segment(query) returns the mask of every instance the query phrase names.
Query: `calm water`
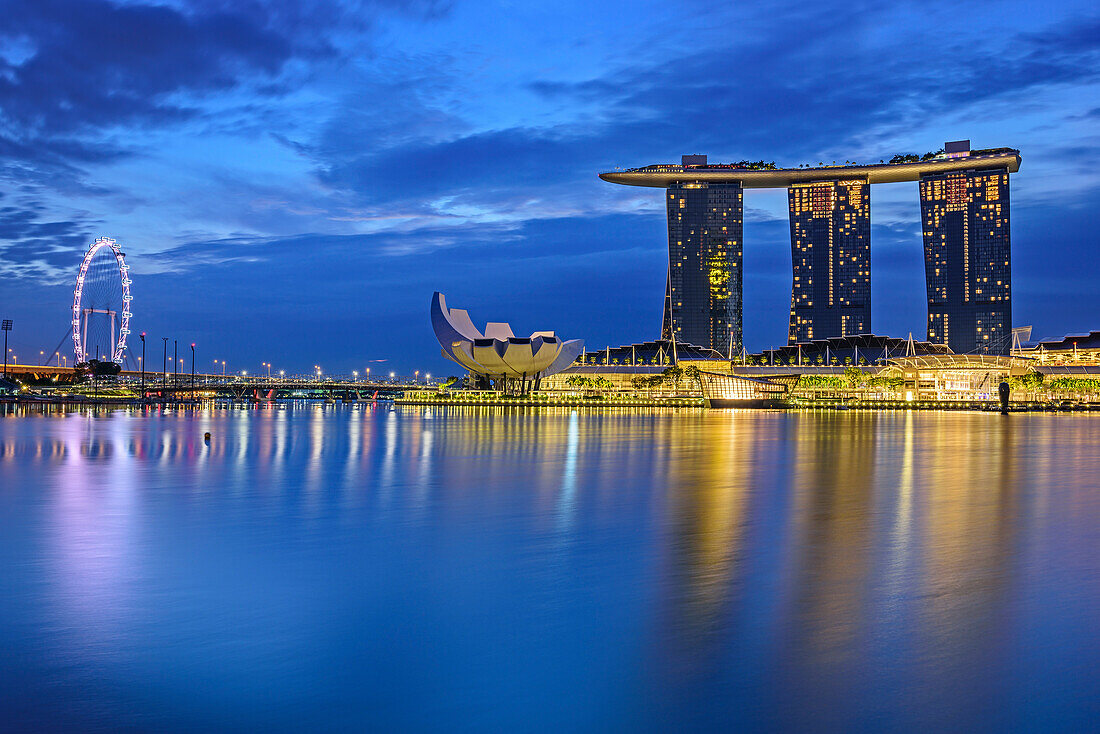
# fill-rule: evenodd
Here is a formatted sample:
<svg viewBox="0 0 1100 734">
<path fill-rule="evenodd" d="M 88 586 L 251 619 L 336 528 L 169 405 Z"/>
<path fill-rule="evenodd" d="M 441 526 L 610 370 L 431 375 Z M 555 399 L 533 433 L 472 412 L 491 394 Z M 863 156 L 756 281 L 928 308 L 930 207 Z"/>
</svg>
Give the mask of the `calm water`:
<svg viewBox="0 0 1100 734">
<path fill-rule="evenodd" d="M 307 406 L 199 412 L 0 413 L 0 730 L 616 731 L 709 730 L 1086 731 L 1100 714 L 1100 417 L 954 413 L 544 412 Z"/>
</svg>

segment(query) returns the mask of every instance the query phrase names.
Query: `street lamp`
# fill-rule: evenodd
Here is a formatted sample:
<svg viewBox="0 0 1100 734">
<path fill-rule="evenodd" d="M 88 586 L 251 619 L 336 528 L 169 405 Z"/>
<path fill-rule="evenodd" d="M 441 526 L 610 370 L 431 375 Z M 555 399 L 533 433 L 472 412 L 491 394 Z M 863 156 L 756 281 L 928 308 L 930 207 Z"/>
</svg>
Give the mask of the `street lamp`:
<svg viewBox="0 0 1100 734">
<path fill-rule="evenodd" d="M 418 384 L 419 370 L 415 370 L 414 373 L 414 384 Z"/>
<path fill-rule="evenodd" d="M 7 361 L 8 349 L 7 345 L 8 335 L 12 328 L 13 322 L 11 319 L 4 319 L 0 325 L 4 333 L 4 377 L 7 378 Z"/>
<path fill-rule="evenodd" d="M 145 388 L 145 371 L 144 362 L 146 339 L 146 333 L 141 331 L 140 336 L 142 347 L 142 357 L 139 361 L 141 368 L 141 396 L 144 401 L 145 396 L 144 392 Z"/>
</svg>

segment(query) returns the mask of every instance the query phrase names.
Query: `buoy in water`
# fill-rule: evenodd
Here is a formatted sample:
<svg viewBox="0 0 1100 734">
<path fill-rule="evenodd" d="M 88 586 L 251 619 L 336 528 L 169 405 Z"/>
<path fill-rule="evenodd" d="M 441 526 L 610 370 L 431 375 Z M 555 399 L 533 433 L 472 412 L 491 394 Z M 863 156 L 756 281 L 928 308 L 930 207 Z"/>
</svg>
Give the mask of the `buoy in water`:
<svg viewBox="0 0 1100 734">
<path fill-rule="evenodd" d="M 209 445 L 211 438 L 211 433 L 209 432 L 205 432 L 204 435 L 204 442 Z"/>
</svg>

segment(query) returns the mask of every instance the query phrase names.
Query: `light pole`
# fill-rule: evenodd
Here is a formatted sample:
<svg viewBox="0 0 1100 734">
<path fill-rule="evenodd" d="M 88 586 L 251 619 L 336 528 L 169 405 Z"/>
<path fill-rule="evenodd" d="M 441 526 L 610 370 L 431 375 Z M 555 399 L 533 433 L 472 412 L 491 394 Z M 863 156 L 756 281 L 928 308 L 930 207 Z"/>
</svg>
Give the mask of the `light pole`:
<svg viewBox="0 0 1100 734">
<path fill-rule="evenodd" d="M 163 381 L 167 383 L 168 372 L 167 374 L 166 346 L 168 338 L 166 337 L 162 337 L 164 349 L 162 368 Z M 162 398 L 163 396 L 163 390 L 162 392 Z"/>
<path fill-rule="evenodd" d="M 353 382 L 357 382 L 358 374 L 359 374 L 358 371 L 353 371 Z"/>
<path fill-rule="evenodd" d="M 8 341 L 8 332 L 10 332 L 12 328 L 13 322 L 11 319 L 4 319 L 0 325 L 4 333 L 4 377 L 7 378 L 7 361 L 8 349 L 7 345 Z"/>
<path fill-rule="evenodd" d="M 223 378 L 226 374 L 226 361 L 222 360 L 221 364 L 223 369 Z"/>
<path fill-rule="evenodd" d="M 414 384 L 418 384 L 419 370 L 415 370 L 414 373 Z"/>
<path fill-rule="evenodd" d="M 173 340 L 174 344 L 174 363 L 173 378 L 172 382 L 174 386 L 177 381 L 179 368 L 178 347 L 178 340 Z"/>
<path fill-rule="evenodd" d="M 195 343 L 191 343 L 192 360 L 191 365 L 191 398 L 193 402 L 195 398 Z"/>
<path fill-rule="evenodd" d="M 145 372 L 144 359 L 145 355 L 146 333 L 141 331 L 140 336 L 142 347 L 141 372 L 141 396 L 144 401 L 145 396 L 144 392 L 145 388 Z"/>
</svg>

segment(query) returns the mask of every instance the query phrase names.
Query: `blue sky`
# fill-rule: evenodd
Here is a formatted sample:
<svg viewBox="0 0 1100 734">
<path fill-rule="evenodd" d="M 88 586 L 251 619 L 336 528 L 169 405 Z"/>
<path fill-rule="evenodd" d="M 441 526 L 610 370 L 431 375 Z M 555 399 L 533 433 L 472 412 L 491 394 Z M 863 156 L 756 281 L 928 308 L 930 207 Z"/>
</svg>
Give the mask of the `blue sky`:
<svg viewBox="0 0 1100 734">
<path fill-rule="evenodd" d="M 683 152 L 709 153 L 712 160 L 769 159 L 788 165 L 935 150 L 946 140 L 970 138 L 976 147 L 1017 146 L 1024 162 L 1012 181 L 1014 320 L 1044 336 L 1100 328 L 1097 217 L 1100 206 L 1100 15 L 1092 2 L 751 3 L 677 2 L 301 2 L 109 2 L 105 0 L 0 0 L 0 315 L 17 320 L 11 343 L 26 356 L 53 349 L 67 328 L 71 286 L 83 249 L 98 235 L 122 241 L 133 271 L 134 330 L 199 344 L 200 361 L 226 358 L 230 369 L 257 371 L 264 360 L 291 371 L 310 369 L 458 372 L 440 357 L 427 318 L 431 293 L 439 289 L 478 320 L 510 320 L 518 332 L 549 328 L 597 347 L 653 338 L 658 331 L 667 257 L 663 202 L 658 191 L 602 183 L 597 171 L 678 159 Z M 873 328 L 876 333 L 921 335 L 924 323 L 923 270 L 916 183 L 876 186 L 872 195 Z M 791 281 L 785 192 L 749 191 L 746 196 L 744 334 L 750 350 L 784 343 Z"/>
</svg>

